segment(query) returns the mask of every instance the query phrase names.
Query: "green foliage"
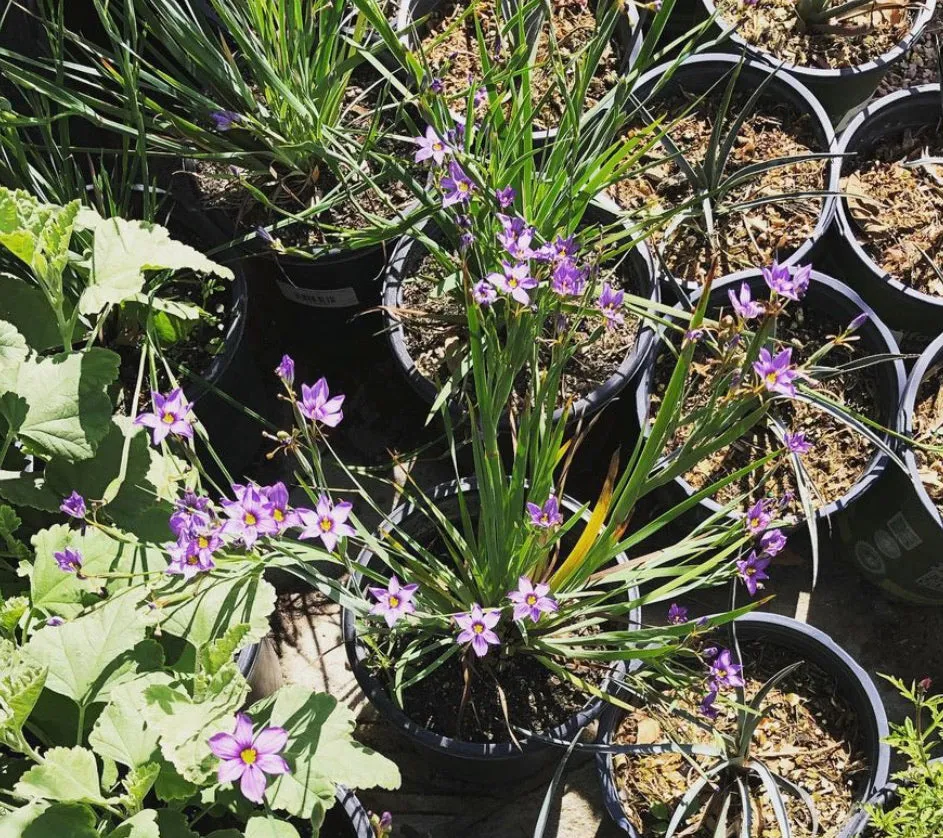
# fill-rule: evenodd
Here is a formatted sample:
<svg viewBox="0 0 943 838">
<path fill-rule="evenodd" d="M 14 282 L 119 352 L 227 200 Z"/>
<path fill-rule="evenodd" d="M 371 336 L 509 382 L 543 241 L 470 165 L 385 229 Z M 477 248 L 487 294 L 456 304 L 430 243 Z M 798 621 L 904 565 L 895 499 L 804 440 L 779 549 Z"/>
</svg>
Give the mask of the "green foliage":
<svg viewBox="0 0 943 838">
<path fill-rule="evenodd" d="M 914 717 L 892 726 L 892 731 L 886 742 L 907 759 L 907 766 L 893 777 L 897 785 L 886 806 L 868 805 L 871 826 L 876 835 L 888 838 L 935 838 L 943 833 L 943 760 L 933 758 L 943 744 L 943 694 L 930 695 L 930 679 L 907 687 L 900 679 L 884 676 L 914 707 Z"/>
</svg>

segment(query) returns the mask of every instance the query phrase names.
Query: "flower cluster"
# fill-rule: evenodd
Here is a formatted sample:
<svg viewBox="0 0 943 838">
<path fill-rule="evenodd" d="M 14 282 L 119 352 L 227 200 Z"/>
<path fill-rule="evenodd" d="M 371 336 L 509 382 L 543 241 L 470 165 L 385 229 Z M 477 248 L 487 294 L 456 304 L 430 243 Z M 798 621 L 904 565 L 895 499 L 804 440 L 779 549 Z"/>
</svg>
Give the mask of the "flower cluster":
<svg viewBox="0 0 943 838">
<path fill-rule="evenodd" d="M 745 528 L 748 534 L 754 538 L 755 545 L 746 558 L 737 562 L 738 574 L 744 583 L 750 595 L 754 596 L 769 577 L 766 572 L 773 558 L 785 548 L 787 541 L 785 534 L 779 528 L 770 528 L 773 521 L 771 510 L 776 503 L 770 499 L 762 498 L 749 508 L 745 517 Z"/>
<path fill-rule="evenodd" d="M 708 663 L 708 692 L 702 700 L 700 706 L 700 711 L 709 718 L 713 719 L 717 717 L 718 713 L 715 703 L 719 693 L 727 688 L 742 687 L 746 684 L 742 677 L 742 666 L 734 662 L 730 650 L 713 647 L 709 647 L 702 652 Z"/>
</svg>

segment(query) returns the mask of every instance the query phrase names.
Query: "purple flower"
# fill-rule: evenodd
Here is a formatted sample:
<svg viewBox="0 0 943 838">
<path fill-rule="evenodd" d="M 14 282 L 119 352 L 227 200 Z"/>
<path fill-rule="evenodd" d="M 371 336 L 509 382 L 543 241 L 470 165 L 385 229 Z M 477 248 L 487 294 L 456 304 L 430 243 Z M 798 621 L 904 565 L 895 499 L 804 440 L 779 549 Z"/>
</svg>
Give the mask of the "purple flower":
<svg viewBox="0 0 943 838">
<path fill-rule="evenodd" d="M 486 306 L 492 304 L 497 298 L 497 293 L 493 286 L 486 280 L 482 279 L 472 287 L 472 296 L 475 302 L 481 305 Z"/>
<path fill-rule="evenodd" d="M 63 500 L 59 508 L 65 514 L 78 519 L 84 519 L 86 515 L 87 511 L 86 503 L 84 497 L 74 490 L 71 494 Z"/>
<path fill-rule="evenodd" d="M 66 548 L 60 552 L 54 552 L 53 556 L 60 570 L 69 573 L 73 572 L 78 573 L 81 569 L 83 561 L 80 551 L 70 548 Z"/>
<path fill-rule="evenodd" d="M 171 557 L 171 561 L 166 572 L 171 575 L 182 575 L 185 580 L 189 580 L 199 573 L 208 572 L 216 567 L 213 557 L 214 551 L 220 547 L 222 543 L 217 531 L 207 531 L 190 539 L 176 543 L 168 548 L 168 552 Z"/>
<path fill-rule="evenodd" d="M 320 538 L 325 548 L 329 551 L 333 551 L 340 537 L 355 536 L 355 530 L 346 522 L 352 509 L 352 503 L 344 501 L 335 505 L 327 494 L 320 494 L 315 511 L 307 510 L 299 510 L 303 528 L 298 538 Z"/>
<path fill-rule="evenodd" d="M 675 603 L 672 603 L 669 608 L 667 618 L 669 624 L 676 625 L 682 624 L 688 621 L 688 609 Z"/>
<path fill-rule="evenodd" d="M 343 419 L 343 412 L 341 408 L 345 398 L 344 394 L 331 397 L 326 379 L 322 377 L 312 387 L 302 383 L 302 399 L 296 403 L 300 412 L 310 420 L 315 422 L 319 422 L 330 427 L 337 427 Z"/>
<path fill-rule="evenodd" d="M 504 188 L 496 191 L 496 198 L 500 207 L 505 209 L 511 206 L 515 200 L 516 194 L 515 190 L 510 185 Z"/>
<path fill-rule="evenodd" d="M 280 481 L 271 486 L 260 487 L 260 491 L 271 507 L 271 514 L 280 533 L 289 528 L 302 526 L 298 511 L 289 506 L 289 497 L 287 487 Z"/>
<path fill-rule="evenodd" d="M 450 150 L 446 143 L 440 138 L 432 126 L 427 126 L 424 137 L 414 137 L 414 142 L 418 147 L 414 159 L 417 164 L 431 158 L 438 165 L 442 165 L 446 156 Z"/>
<path fill-rule="evenodd" d="M 275 369 L 275 373 L 286 386 L 290 387 L 294 384 L 295 370 L 295 362 L 289 355 L 284 354 L 279 364 Z"/>
<path fill-rule="evenodd" d="M 760 539 L 759 545 L 762 553 L 771 557 L 776 555 L 784 549 L 787 543 L 787 539 L 780 529 L 774 529 L 765 531 Z"/>
<path fill-rule="evenodd" d="M 714 704 L 718 694 L 718 688 L 712 687 L 708 693 L 704 697 L 700 703 L 699 710 L 704 716 L 712 720 L 717 718 L 719 712 Z"/>
<path fill-rule="evenodd" d="M 46 620 L 46 625 L 52 627 L 56 627 L 60 626 L 64 624 L 64 619 L 59 616 L 52 616 Z"/>
<path fill-rule="evenodd" d="M 371 609 L 371 614 L 383 616 L 387 624 L 391 629 L 401 617 L 415 612 L 415 607 L 411 600 L 418 589 L 418 584 L 401 585 L 399 579 L 394 575 L 390 580 L 387 588 L 373 587 L 368 588 L 369 592 L 377 601 Z"/>
<path fill-rule="evenodd" d="M 538 259 L 556 264 L 568 261 L 572 261 L 577 254 L 577 246 L 574 236 L 564 238 L 558 235 L 555 240 L 542 246 L 536 254 Z"/>
<path fill-rule="evenodd" d="M 585 288 L 587 274 L 585 270 L 576 266 L 571 260 L 558 263 L 554 270 L 551 285 L 552 290 L 562 296 L 581 296 Z"/>
<path fill-rule="evenodd" d="M 758 535 L 764 531 L 770 525 L 772 518 L 766 510 L 766 499 L 759 499 L 747 512 L 745 520 L 745 525 L 747 532 L 753 535 Z"/>
<path fill-rule="evenodd" d="M 759 358 L 753 365 L 753 369 L 765 387 L 767 391 L 781 394 L 791 398 L 796 396 L 794 381 L 798 376 L 798 372 L 791 366 L 791 348 L 782 349 L 774 358 L 767 349 L 763 348 L 759 353 Z"/>
<path fill-rule="evenodd" d="M 763 278 L 771 290 L 784 297 L 794 300 L 800 300 L 807 291 L 811 276 L 811 266 L 804 266 L 793 270 L 774 261 L 771 267 L 762 269 Z"/>
<path fill-rule="evenodd" d="M 794 433 L 786 432 L 784 435 L 784 444 L 787 451 L 796 454 L 804 454 L 809 452 L 812 447 L 811 443 L 807 441 L 803 432 L 798 432 Z"/>
<path fill-rule="evenodd" d="M 473 105 L 477 108 L 485 102 L 487 98 L 487 88 L 483 86 L 477 89 L 474 95 L 473 100 Z"/>
<path fill-rule="evenodd" d="M 254 228 L 257 237 L 269 245 L 274 245 L 275 239 L 265 227 L 257 226 Z"/>
<path fill-rule="evenodd" d="M 545 583 L 539 583 L 535 586 L 526 576 L 520 576 L 518 589 L 508 593 L 508 599 L 514 604 L 513 619 L 517 621 L 522 621 L 529 616 L 533 623 L 537 623 L 542 613 L 556 612 L 559 606 L 555 598 L 549 594 L 549 585 Z"/>
<path fill-rule="evenodd" d="M 214 127 L 217 131 L 224 132 L 230 130 L 234 125 L 242 121 L 242 116 L 234 111 L 226 110 L 212 111 L 209 118 L 214 122 Z"/>
<path fill-rule="evenodd" d="M 429 88 L 431 92 L 438 95 L 442 93 L 444 89 L 444 85 L 441 79 L 437 77 L 433 77 L 430 83 Z"/>
<path fill-rule="evenodd" d="M 474 603 L 469 613 L 455 615 L 454 619 L 462 630 L 457 637 L 457 643 L 462 644 L 471 642 L 472 648 L 477 657 L 482 657 L 487 654 L 489 645 L 500 645 L 500 640 L 493 630 L 500 620 L 500 611 L 494 610 L 484 612 L 478 603 Z"/>
<path fill-rule="evenodd" d="M 853 318 L 846 328 L 846 332 L 850 333 L 855 331 L 861 327 L 869 319 L 869 315 L 865 313 L 862 313 Z"/>
<path fill-rule="evenodd" d="M 533 228 L 526 226 L 521 218 L 516 218 L 507 223 L 508 216 L 498 215 L 502 220 L 503 231 L 497 234 L 498 240 L 511 256 L 518 261 L 525 261 L 535 256 L 531 245 L 534 233 Z"/>
<path fill-rule="evenodd" d="M 513 265 L 507 262 L 502 262 L 504 273 L 494 272 L 487 277 L 488 281 L 499 290 L 509 295 L 516 301 L 523 305 L 527 305 L 531 301 L 527 291 L 537 286 L 537 280 L 529 276 L 529 266 L 525 263 Z"/>
<path fill-rule="evenodd" d="M 737 315 L 746 320 L 754 319 L 762 314 L 764 310 L 764 306 L 760 301 L 753 301 L 750 286 L 745 282 L 741 284 L 738 295 L 736 295 L 732 289 L 728 290 L 728 296 L 732 306 Z"/>
<path fill-rule="evenodd" d="M 388 811 L 384 811 L 380 816 L 368 811 L 369 823 L 373 829 L 375 834 L 375 838 L 387 838 L 391 835 L 393 824 L 392 814 Z"/>
<path fill-rule="evenodd" d="M 622 290 L 614 290 L 608 283 L 604 283 L 602 291 L 598 301 L 598 306 L 606 321 L 607 328 L 612 328 L 623 323 L 625 319 L 619 309 L 623 305 L 624 294 Z"/>
<path fill-rule="evenodd" d="M 715 646 L 707 646 L 702 651 L 702 657 L 706 660 L 710 660 L 716 657 L 719 653 L 720 649 Z"/>
<path fill-rule="evenodd" d="M 531 518 L 530 522 L 533 526 L 544 529 L 554 528 L 562 523 L 563 519 L 562 515 L 559 510 L 559 503 L 555 495 L 551 494 L 542 507 L 529 501 L 526 505 L 527 511 Z"/>
<path fill-rule="evenodd" d="M 233 490 L 237 499 L 233 501 L 223 499 L 219 502 L 229 519 L 223 525 L 221 531 L 224 535 L 233 536 L 241 540 L 246 547 L 251 549 L 259 537 L 278 533 L 279 527 L 273 515 L 272 505 L 257 486 L 250 485 L 246 487 L 234 485 Z"/>
<path fill-rule="evenodd" d="M 727 687 L 744 686 L 744 681 L 740 674 L 743 667 L 732 662 L 731 653 L 728 649 L 721 649 L 710 664 L 711 690 Z"/>
<path fill-rule="evenodd" d="M 442 206 L 446 207 L 459 203 L 468 203 L 475 189 L 475 185 L 466 175 L 459 164 L 454 160 L 449 163 L 449 173 L 441 178 L 440 184 L 443 194 Z"/>
<path fill-rule="evenodd" d="M 259 803 L 263 801 L 267 783 L 266 775 L 277 775 L 290 773 L 290 768 L 280 753 L 287 745 L 288 732 L 281 727 L 265 726 L 254 736 L 252 719 L 244 713 L 237 713 L 235 731 L 231 734 L 223 732 L 215 734 L 208 741 L 211 752 L 221 760 L 217 774 L 219 783 L 231 783 L 239 780 L 241 793 L 251 802 Z"/>
<path fill-rule="evenodd" d="M 179 538 L 195 529 L 208 526 L 213 518 L 209 498 L 199 496 L 189 490 L 179 499 L 175 503 L 175 511 L 170 515 L 169 524 L 172 533 Z"/>
<path fill-rule="evenodd" d="M 758 589 L 763 587 L 761 583 L 769 578 L 765 571 L 771 562 L 771 557 L 757 555 L 755 551 L 751 551 L 747 559 L 737 561 L 738 574 L 743 581 L 750 595 L 754 597 Z"/>
<path fill-rule="evenodd" d="M 686 330 L 684 337 L 688 342 L 696 342 L 702 339 L 705 333 L 704 329 L 700 328 Z"/>
<path fill-rule="evenodd" d="M 154 445 L 158 445 L 170 434 L 189 439 L 193 438 L 193 426 L 187 417 L 192 408 L 192 403 L 187 402 L 180 388 L 176 388 L 165 396 L 156 391 L 152 391 L 153 412 L 140 414 L 134 419 L 134 424 L 148 427 L 152 429 L 152 441 Z"/>
</svg>

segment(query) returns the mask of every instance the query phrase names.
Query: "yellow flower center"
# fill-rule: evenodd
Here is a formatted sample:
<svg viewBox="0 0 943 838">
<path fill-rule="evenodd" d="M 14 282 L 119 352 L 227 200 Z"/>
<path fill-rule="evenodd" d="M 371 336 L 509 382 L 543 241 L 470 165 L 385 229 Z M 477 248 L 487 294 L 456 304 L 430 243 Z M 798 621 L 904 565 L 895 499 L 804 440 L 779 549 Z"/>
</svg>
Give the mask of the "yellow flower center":
<svg viewBox="0 0 943 838">
<path fill-rule="evenodd" d="M 752 567 L 747 567 L 745 570 L 746 575 L 749 576 L 755 575 L 756 571 L 756 569 Z"/>
<path fill-rule="evenodd" d="M 549 522 L 549 517 L 547 513 L 543 513 L 540 518 L 541 523 L 546 524 L 550 523 Z"/>
<path fill-rule="evenodd" d="M 473 623 L 472 629 L 475 634 L 482 634 L 485 629 L 484 623 Z"/>
<path fill-rule="evenodd" d="M 192 555 L 187 558 L 187 564 L 192 566 L 193 565 L 197 565 L 199 560 L 197 555 Z"/>
<path fill-rule="evenodd" d="M 175 418 L 174 414 L 169 412 L 165 412 L 162 417 L 162 421 L 166 424 L 172 424 L 175 422 Z"/>
<path fill-rule="evenodd" d="M 250 512 L 246 512 L 244 516 L 244 523 L 249 526 L 254 526 L 257 522 L 257 518 L 254 514 Z"/>
<path fill-rule="evenodd" d="M 253 748 L 248 748 L 241 751 L 240 758 L 246 765 L 251 765 L 255 763 L 257 759 L 257 751 Z"/>
<path fill-rule="evenodd" d="M 718 669 L 714 672 L 717 676 L 717 677 L 722 679 L 726 677 L 728 672 L 724 669 Z"/>
<path fill-rule="evenodd" d="M 280 522 L 284 521 L 284 514 L 282 510 L 276 508 L 273 512 L 273 517 L 276 522 Z"/>
<path fill-rule="evenodd" d="M 516 278 L 512 277 L 511 277 L 507 279 L 509 287 L 514 288 L 518 287 L 518 282 Z"/>
<path fill-rule="evenodd" d="M 432 145 L 433 150 L 436 151 L 441 151 L 445 148 L 441 142 L 434 142 Z"/>
<path fill-rule="evenodd" d="M 332 530 L 333 526 L 333 522 L 331 518 L 324 516 L 326 517 L 322 517 L 319 523 L 320 527 L 323 532 L 328 532 Z"/>
<path fill-rule="evenodd" d="M 772 384 L 776 383 L 779 375 L 775 372 L 770 372 L 765 376 L 765 380 L 768 384 Z"/>
<path fill-rule="evenodd" d="M 201 549 L 206 549 L 209 545 L 209 539 L 205 536 L 199 536 L 197 540 L 198 547 Z"/>
<path fill-rule="evenodd" d="M 532 594 L 527 595 L 526 600 L 526 604 L 533 606 L 537 603 L 537 599 L 536 595 L 532 593 Z"/>
<path fill-rule="evenodd" d="M 388 599 L 389 607 L 393 608 L 397 608 L 400 603 L 400 599 L 396 596 L 391 594 Z"/>
<path fill-rule="evenodd" d="M 464 193 L 469 191 L 469 184 L 463 181 L 459 181 L 457 185 L 458 191 Z"/>
</svg>

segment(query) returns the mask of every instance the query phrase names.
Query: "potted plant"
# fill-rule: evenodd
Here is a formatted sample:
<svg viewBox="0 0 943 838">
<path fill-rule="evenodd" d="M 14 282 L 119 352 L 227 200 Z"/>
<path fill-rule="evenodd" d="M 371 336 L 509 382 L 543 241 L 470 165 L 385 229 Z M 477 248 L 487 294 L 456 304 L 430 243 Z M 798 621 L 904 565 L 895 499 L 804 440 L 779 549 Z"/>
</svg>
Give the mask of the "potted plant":
<svg viewBox="0 0 943 838">
<path fill-rule="evenodd" d="M 742 323 L 768 341 L 769 358 L 787 352 L 792 361 L 813 365 L 808 377 L 797 381 L 795 391 L 781 389 L 766 418 L 728 448 L 719 449 L 671 484 L 670 501 L 693 496 L 705 485 L 785 446 L 790 456 L 773 460 L 770 465 L 731 483 L 722 494 L 699 501 L 700 514 L 711 517 L 733 502 L 741 515 L 759 502 L 774 506 L 780 515 L 795 522 L 806 520 L 812 541 L 813 558 L 818 556 L 817 522 L 841 522 L 872 491 L 884 471 L 905 470 L 884 430 L 893 424 L 904 383 L 904 370 L 893 335 L 853 291 L 834 279 L 806 268 L 791 269 L 774 264 L 771 268 L 743 272 L 723 279 L 710 289 L 708 310 L 717 326 L 706 328 L 696 358 L 698 369 L 683 397 L 692 418 L 708 403 L 704 386 L 718 377 L 724 379 L 743 364 L 750 351 L 730 342 L 731 323 Z M 640 381 L 636 394 L 637 420 L 646 428 L 670 372 L 673 347 L 653 353 L 653 360 Z M 669 445 L 669 451 L 687 448 L 683 428 Z M 669 330 L 662 338 L 676 344 L 678 339 Z M 754 386 L 752 376 L 738 386 Z"/>
<path fill-rule="evenodd" d="M 940 381 L 939 366 L 943 353 L 943 338 L 937 338 L 918 359 L 908 377 L 894 427 L 906 469 L 886 468 L 879 471 L 872 491 L 837 530 L 839 542 L 865 576 L 893 597 L 920 604 L 937 605 L 943 602 L 943 568 L 936 548 L 942 531 L 940 481 L 941 442 L 939 436 L 938 410 Z"/>
<path fill-rule="evenodd" d="M 850 284 L 901 337 L 903 348 L 919 352 L 939 334 L 943 321 L 943 264 L 940 260 L 940 186 L 934 175 L 943 149 L 938 139 L 943 110 L 939 84 L 898 91 L 876 100 L 855 117 L 839 138 L 836 157 L 832 163 L 829 190 L 842 196 L 838 199 L 833 247 L 822 251 L 830 270 Z"/>
<path fill-rule="evenodd" d="M 767 3 L 744 3 L 739 0 L 702 0 L 708 15 L 715 15 L 715 25 L 737 52 L 745 50 L 751 57 L 777 67 L 806 85 L 822 103 L 834 123 L 841 127 L 869 100 L 890 68 L 905 57 L 932 18 L 936 5 L 935 0 L 924 0 L 918 3 L 894 2 L 876 9 L 866 0 L 777 0 Z"/>
<path fill-rule="evenodd" d="M 644 73 L 627 104 L 628 118 L 624 136 L 633 138 L 657 117 L 664 133 L 628 177 L 613 183 L 607 193 L 630 218 L 646 217 L 662 224 L 652 238 L 661 272 L 678 295 L 699 287 L 716 260 L 720 274 L 732 273 L 759 263 L 799 264 L 813 258 L 834 214 L 834 199 L 826 193 L 828 164 L 835 136 L 821 107 L 805 87 L 759 62 L 710 52 L 667 63 Z"/>
<path fill-rule="evenodd" d="M 707 686 L 678 688 L 640 703 L 630 698 L 627 708 L 607 708 L 598 731 L 597 764 L 607 811 L 624 833 L 633 836 L 664 830 L 667 838 L 689 828 L 696 836 L 727 828 L 750 835 L 759 823 L 774 823 L 781 835 L 836 833 L 855 804 L 865 800 L 887 780 L 890 753 L 883 740 L 888 728 L 883 706 L 871 679 L 850 656 L 821 631 L 785 617 L 765 613 L 742 616 L 732 623 L 729 639 L 722 630 L 697 639 L 707 672 Z"/>
</svg>

